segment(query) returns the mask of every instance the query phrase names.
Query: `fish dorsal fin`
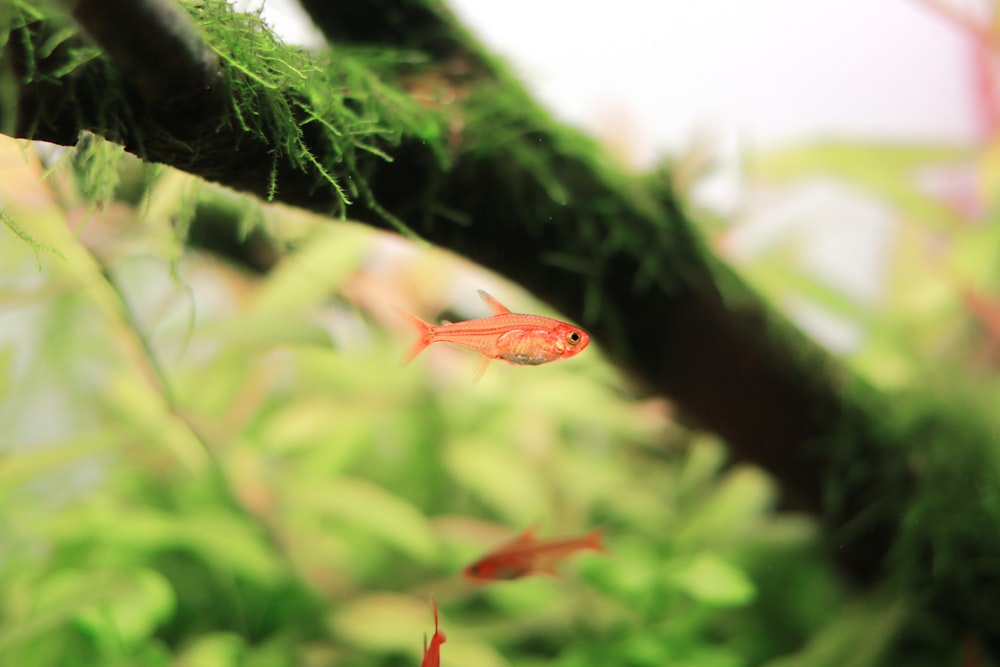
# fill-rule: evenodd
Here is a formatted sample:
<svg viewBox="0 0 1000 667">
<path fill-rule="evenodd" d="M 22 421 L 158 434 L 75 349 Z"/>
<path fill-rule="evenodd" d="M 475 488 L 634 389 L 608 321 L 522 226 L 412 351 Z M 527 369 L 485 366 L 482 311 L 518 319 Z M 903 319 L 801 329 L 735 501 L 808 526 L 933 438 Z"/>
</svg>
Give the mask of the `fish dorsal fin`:
<svg viewBox="0 0 1000 667">
<path fill-rule="evenodd" d="M 489 307 L 493 315 L 498 315 L 509 314 L 512 312 L 489 294 L 482 290 L 478 290 L 478 293 L 483 300 Z"/>
<path fill-rule="evenodd" d="M 496 551 L 503 552 L 523 549 L 529 546 L 535 542 L 536 526 L 530 526 L 517 536 L 501 546 Z"/>
</svg>

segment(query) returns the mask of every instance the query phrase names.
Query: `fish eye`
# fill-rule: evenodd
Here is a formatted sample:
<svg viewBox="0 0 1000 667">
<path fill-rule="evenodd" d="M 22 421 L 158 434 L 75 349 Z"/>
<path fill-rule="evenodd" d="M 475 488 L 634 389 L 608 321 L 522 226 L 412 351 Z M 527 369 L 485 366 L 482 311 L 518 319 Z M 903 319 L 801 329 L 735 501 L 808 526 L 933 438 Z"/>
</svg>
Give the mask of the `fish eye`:
<svg viewBox="0 0 1000 667">
<path fill-rule="evenodd" d="M 581 340 L 581 334 L 577 331 L 571 331 L 567 336 L 568 342 L 572 345 L 578 344 Z"/>
</svg>

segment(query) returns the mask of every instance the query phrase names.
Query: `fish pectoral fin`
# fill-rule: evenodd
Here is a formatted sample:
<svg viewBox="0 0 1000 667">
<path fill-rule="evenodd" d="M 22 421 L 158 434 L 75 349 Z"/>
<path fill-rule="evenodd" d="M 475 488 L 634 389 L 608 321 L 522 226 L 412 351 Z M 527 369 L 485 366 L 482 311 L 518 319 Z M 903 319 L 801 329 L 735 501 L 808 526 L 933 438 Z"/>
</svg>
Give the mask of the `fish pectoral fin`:
<svg viewBox="0 0 1000 667">
<path fill-rule="evenodd" d="M 492 296 L 482 290 L 478 290 L 479 295 L 488 306 L 493 314 L 494 315 L 510 314 L 512 312 Z"/>
<path fill-rule="evenodd" d="M 481 356 L 475 367 L 474 372 L 474 382 L 478 382 L 482 378 L 486 371 L 489 365 L 490 358 L 485 356 Z"/>
</svg>

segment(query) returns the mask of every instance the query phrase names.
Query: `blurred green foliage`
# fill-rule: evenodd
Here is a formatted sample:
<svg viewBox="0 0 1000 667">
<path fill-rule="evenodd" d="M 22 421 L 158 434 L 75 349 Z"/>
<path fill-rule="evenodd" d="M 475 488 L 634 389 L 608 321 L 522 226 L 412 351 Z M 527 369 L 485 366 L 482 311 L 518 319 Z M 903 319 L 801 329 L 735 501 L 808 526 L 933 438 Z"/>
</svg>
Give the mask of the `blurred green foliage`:
<svg viewBox="0 0 1000 667">
<path fill-rule="evenodd" d="M 773 511 L 777 491 L 764 473 L 744 465 L 728 466 L 722 444 L 673 425 L 661 401 L 636 398 L 595 349 L 570 362 L 504 373 L 495 368 L 473 385 L 474 357 L 461 351 L 431 349 L 403 370 L 398 365 L 411 333 L 384 314 L 395 305 L 421 309 L 419 295 L 456 282 L 453 310 L 475 317 L 474 293 L 493 278 L 440 253 L 421 250 L 401 259 L 386 251 L 387 237 L 356 227 L 245 203 L 284 254 L 275 271 L 258 278 L 184 245 L 178 230 L 201 224 L 191 212 L 234 201 L 232 195 L 179 174 L 120 161 L 120 192 L 134 194 L 93 204 L 63 164 L 44 181 L 35 153 L 5 142 L 2 196 L 9 216 L 36 241 L 60 253 L 35 255 L 31 245 L 11 239 L 1 245 L 0 336 L 0 665 L 418 665 L 423 634 L 432 630 L 429 595 L 442 606 L 443 665 L 751 665 L 798 650 L 827 625 L 844 634 L 835 619 L 850 600 L 820 552 L 812 519 Z M 461 581 L 460 568 L 528 524 L 546 535 L 570 535 L 603 525 L 609 553 L 581 555 L 565 565 L 561 578 L 541 577 L 483 587 Z M 517 310 L 540 309 L 509 286 L 499 292 Z M 846 629 L 888 638 L 896 623 Z M 393 271 L 404 271 L 409 291 L 393 291 Z"/>
<path fill-rule="evenodd" d="M 170 170 L 143 165 L 91 137 L 68 159 L 47 153 L 48 178 L 34 148 L 0 143 L 0 203 L 7 226 L 0 248 L 0 665 L 346 666 L 419 664 L 423 635 L 433 630 L 428 598 L 434 594 L 442 610 L 442 665 L 666 665 L 798 667 L 941 664 L 958 650 L 920 624 L 909 599 L 883 590 L 861 598 L 844 586 L 827 560 L 813 518 L 775 510 L 778 489 L 760 469 L 728 462 L 723 444 L 672 423 L 666 403 L 642 397 L 592 349 L 572 361 L 503 373 L 496 363 L 481 383 L 472 383 L 473 355 L 436 346 L 400 370 L 411 332 L 391 314 L 396 305 L 431 318 L 444 311 L 468 318 L 485 314 L 474 293 L 484 286 L 517 311 L 543 311 L 526 294 L 441 252 L 403 248 L 385 235 L 275 207 L 264 207 Z M 926 163 L 966 159 L 959 152 L 826 146 L 771 157 L 758 174 L 781 182 L 818 169 L 886 199 L 900 215 L 900 243 L 884 300 L 861 304 L 810 273 L 786 245 L 745 264 L 746 274 L 773 299 L 792 291 L 862 326 L 865 342 L 852 354 L 855 366 L 879 385 L 900 386 L 925 371 L 927 349 L 953 368 L 971 368 L 992 355 L 988 298 L 972 309 L 955 284 L 989 292 L 1000 239 L 995 225 L 972 226 L 911 194 L 913 171 Z M 464 565 L 529 524 L 545 535 L 570 535 L 603 526 L 608 554 L 581 554 L 552 576 L 476 587 L 457 576 Z M 187 232 L 234 218 L 241 234 L 263 232 L 280 260 L 266 276 L 252 274 L 186 244 Z M 948 230 L 948 259 L 929 272 L 920 243 Z"/>
</svg>

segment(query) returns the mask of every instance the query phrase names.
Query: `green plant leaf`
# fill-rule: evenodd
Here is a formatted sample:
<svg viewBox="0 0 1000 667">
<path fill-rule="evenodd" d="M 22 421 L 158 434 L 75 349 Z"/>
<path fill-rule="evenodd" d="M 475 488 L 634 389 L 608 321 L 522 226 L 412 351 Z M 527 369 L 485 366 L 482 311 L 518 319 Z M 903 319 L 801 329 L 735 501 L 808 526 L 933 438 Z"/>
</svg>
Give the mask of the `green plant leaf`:
<svg viewBox="0 0 1000 667">
<path fill-rule="evenodd" d="M 216 632 L 201 635 L 191 644 L 184 648 L 174 663 L 174 667 L 240 667 L 245 664 L 246 645 L 244 639 L 235 633 L 225 632 Z"/>
<path fill-rule="evenodd" d="M 172 615 L 175 605 L 175 597 L 172 589 L 164 577 L 153 570 L 143 569 L 127 574 L 130 589 L 103 605 L 86 607 L 77 614 L 77 622 L 106 644 L 131 646 L 147 639 L 160 624 Z"/>
<path fill-rule="evenodd" d="M 916 188 L 915 180 L 919 169 L 950 163 L 964 164 L 975 160 L 974 149 L 948 146 L 916 146 L 863 143 L 818 143 L 770 153 L 755 160 L 751 168 L 753 174 L 765 179 L 781 181 L 806 178 L 817 175 L 830 176 L 864 188 L 888 201 L 896 211 L 913 220 L 918 220 L 943 230 L 949 230 L 959 221 L 957 212 Z"/>
<path fill-rule="evenodd" d="M 676 587 L 700 602 L 711 606 L 728 607 L 736 607 L 748 605 L 755 598 L 756 590 L 753 584 L 744 572 L 713 554 L 703 553 L 686 562 L 678 564 L 668 564 L 668 578 Z"/>
<path fill-rule="evenodd" d="M 728 544 L 740 541 L 742 535 L 753 530 L 755 522 L 761 521 L 772 508 L 776 497 L 774 482 L 762 471 L 753 467 L 742 465 L 733 468 L 726 474 L 708 497 L 693 511 L 687 514 L 674 537 L 680 545 L 711 544 Z"/>
<path fill-rule="evenodd" d="M 891 601 L 872 597 L 858 602 L 843 609 L 796 654 L 769 661 L 764 667 L 875 667 L 909 615 L 910 605 L 904 600 Z"/>
<path fill-rule="evenodd" d="M 330 478 L 320 487 L 314 484 L 303 485 L 293 482 L 283 484 L 281 488 L 282 497 L 299 511 L 337 520 L 364 532 L 401 551 L 418 562 L 428 563 L 436 556 L 437 546 L 430 522 L 413 504 L 377 485 L 367 480 L 340 476 Z"/>
<path fill-rule="evenodd" d="M 497 452 L 489 442 L 458 440 L 449 444 L 445 453 L 446 464 L 453 477 L 476 494 L 482 502 L 490 506 L 504 518 L 519 526 L 527 526 L 539 520 L 545 511 L 546 503 L 535 469 L 523 459 Z"/>
</svg>

